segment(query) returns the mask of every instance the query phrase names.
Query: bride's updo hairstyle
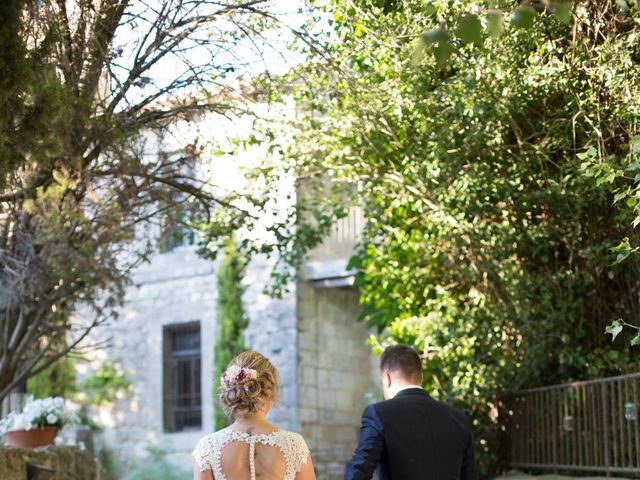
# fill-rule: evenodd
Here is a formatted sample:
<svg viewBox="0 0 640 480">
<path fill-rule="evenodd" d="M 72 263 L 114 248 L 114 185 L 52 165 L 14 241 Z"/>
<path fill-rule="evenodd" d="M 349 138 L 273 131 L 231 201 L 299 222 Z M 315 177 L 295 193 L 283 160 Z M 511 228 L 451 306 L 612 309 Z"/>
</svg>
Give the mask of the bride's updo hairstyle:
<svg viewBox="0 0 640 480">
<path fill-rule="evenodd" d="M 229 417 L 236 418 L 261 410 L 267 401 L 275 399 L 279 390 L 277 370 L 267 358 L 257 352 L 249 350 L 238 354 L 229 364 L 220 381 L 220 391 L 218 398 L 225 414 Z"/>
</svg>

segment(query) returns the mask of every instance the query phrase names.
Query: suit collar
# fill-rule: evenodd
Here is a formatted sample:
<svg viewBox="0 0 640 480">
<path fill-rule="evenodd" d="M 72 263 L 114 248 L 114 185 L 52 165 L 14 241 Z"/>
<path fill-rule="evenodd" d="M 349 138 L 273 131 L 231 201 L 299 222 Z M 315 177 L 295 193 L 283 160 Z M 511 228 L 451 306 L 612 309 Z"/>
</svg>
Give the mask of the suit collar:
<svg viewBox="0 0 640 480">
<path fill-rule="evenodd" d="M 422 388 L 418 387 L 412 387 L 400 391 L 392 398 L 397 398 L 401 396 L 415 395 L 428 396 L 428 395 Z"/>
</svg>

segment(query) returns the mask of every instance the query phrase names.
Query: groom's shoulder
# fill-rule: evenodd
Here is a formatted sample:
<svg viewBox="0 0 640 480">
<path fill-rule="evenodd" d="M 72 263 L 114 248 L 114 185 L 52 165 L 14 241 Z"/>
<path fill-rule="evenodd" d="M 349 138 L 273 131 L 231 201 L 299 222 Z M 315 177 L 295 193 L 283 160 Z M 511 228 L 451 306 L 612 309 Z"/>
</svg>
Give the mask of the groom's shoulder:
<svg viewBox="0 0 640 480">
<path fill-rule="evenodd" d="M 370 406 L 378 416 L 388 414 L 396 411 L 404 413 L 407 409 L 411 409 L 411 405 L 419 406 L 435 413 L 439 413 L 446 414 L 464 422 L 469 420 L 468 414 L 463 410 L 459 409 L 430 397 L 425 391 L 424 395 L 415 395 L 397 396 L 393 398 L 375 403 Z"/>
</svg>

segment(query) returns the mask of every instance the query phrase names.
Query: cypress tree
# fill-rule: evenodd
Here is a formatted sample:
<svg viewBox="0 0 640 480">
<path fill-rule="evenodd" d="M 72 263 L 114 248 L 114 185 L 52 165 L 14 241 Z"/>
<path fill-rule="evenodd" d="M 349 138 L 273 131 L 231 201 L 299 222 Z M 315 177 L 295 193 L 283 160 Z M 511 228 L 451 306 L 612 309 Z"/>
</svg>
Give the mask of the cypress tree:
<svg viewBox="0 0 640 480">
<path fill-rule="evenodd" d="M 242 283 L 247 262 L 246 258 L 239 250 L 235 242 L 232 238 L 226 245 L 217 274 L 218 297 L 217 304 L 217 334 L 214 353 L 215 365 L 214 388 L 214 398 L 216 398 L 220 385 L 220 377 L 233 357 L 245 349 L 244 338 L 244 332 L 248 325 L 248 320 L 242 304 L 242 299 L 245 288 Z M 214 423 L 216 430 L 223 428 L 229 424 L 221 408 L 214 408 Z"/>
</svg>

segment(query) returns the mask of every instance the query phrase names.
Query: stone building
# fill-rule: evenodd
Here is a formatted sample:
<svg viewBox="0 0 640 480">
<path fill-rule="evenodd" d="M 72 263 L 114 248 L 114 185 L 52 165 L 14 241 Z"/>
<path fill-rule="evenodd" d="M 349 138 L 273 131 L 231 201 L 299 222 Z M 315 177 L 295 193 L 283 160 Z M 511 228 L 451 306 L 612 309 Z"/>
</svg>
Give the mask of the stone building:
<svg viewBox="0 0 640 480">
<path fill-rule="evenodd" d="M 214 346 L 216 338 L 216 263 L 198 257 L 192 245 L 174 245 L 165 252 L 159 252 L 136 271 L 119 318 L 109 328 L 95 332 L 93 340 L 111 338 L 109 347 L 96 351 L 89 365 L 79 365 L 81 377 L 107 361 L 116 362 L 132 384 L 129 394 L 106 407 L 98 407 L 94 412 L 104 429 L 97 440 L 126 465 L 148 461 L 150 452 L 185 470 L 193 468 L 189 453 L 200 437 L 213 431 L 214 396 L 213 391 Z M 302 433 L 310 446 L 320 479 L 342 478 L 343 468 L 357 442 L 361 411 L 377 390 L 374 363 L 366 340 L 369 334 L 365 326 L 357 321 L 359 307 L 357 291 L 352 287 L 353 275 L 345 269 L 362 221 L 358 209 L 352 209 L 348 217 L 339 221 L 330 237 L 312 253 L 298 280 L 290 285 L 289 293 L 279 300 L 263 294 L 272 267 L 265 258 L 253 258 L 246 270 L 244 305 L 250 321 L 246 333 L 246 345 L 267 355 L 279 369 L 282 385 L 281 400 L 272 413 L 272 421 L 284 428 Z"/>
</svg>

